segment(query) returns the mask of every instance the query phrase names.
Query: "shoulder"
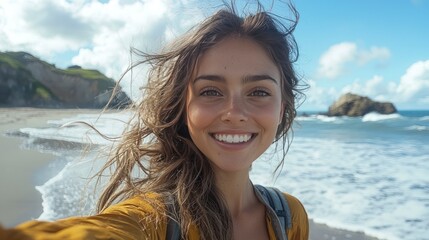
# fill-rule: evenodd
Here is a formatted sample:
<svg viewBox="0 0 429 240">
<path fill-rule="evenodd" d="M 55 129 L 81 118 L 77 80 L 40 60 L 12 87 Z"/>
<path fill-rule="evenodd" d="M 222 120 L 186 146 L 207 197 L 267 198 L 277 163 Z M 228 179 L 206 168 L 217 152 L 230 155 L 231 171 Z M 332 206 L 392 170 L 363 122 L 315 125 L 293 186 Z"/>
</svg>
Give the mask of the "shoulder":
<svg viewBox="0 0 429 240">
<path fill-rule="evenodd" d="M 145 225 L 152 224 L 158 225 L 166 220 L 164 219 L 165 213 L 165 207 L 164 202 L 159 194 L 152 193 L 141 195 L 137 195 L 118 203 L 111 206 L 104 210 L 101 214 L 104 215 L 111 215 L 121 217 L 125 216 L 135 221 Z"/>
<path fill-rule="evenodd" d="M 153 213 L 151 214 L 156 214 L 164 211 L 164 205 L 162 199 L 160 195 L 155 193 L 149 193 L 142 195 L 137 195 L 118 203 L 111 206 L 102 212 L 105 213 L 109 213 L 113 211 L 117 211 L 126 210 L 127 212 L 132 211 L 140 212 L 148 214 Z"/>
<path fill-rule="evenodd" d="M 288 232 L 288 239 L 308 239 L 309 226 L 308 217 L 307 213 L 302 203 L 295 197 L 287 193 L 283 193 L 285 198 L 286 198 L 291 212 L 292 224 L 292 230 Z"/>
<path fill-rule="evenodd" d="M 292 213 L 294 213 L 298 216 L 299 214 L 299 216 L 307 218 L 307 214 L 303 205 L 297 198 L 293 196 L 288 193 L 283 193 L 287 201 Z"/>
</svg>

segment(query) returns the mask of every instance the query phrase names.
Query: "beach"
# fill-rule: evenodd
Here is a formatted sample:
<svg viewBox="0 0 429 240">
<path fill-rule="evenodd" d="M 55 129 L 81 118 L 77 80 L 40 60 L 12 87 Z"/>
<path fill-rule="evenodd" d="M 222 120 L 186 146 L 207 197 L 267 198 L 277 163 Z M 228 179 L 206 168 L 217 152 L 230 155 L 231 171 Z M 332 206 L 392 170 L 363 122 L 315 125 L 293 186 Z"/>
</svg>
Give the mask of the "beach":
<svg viewBox="0 0 429 240">
<path fill-rule="evenodd" d="M 10 136 L 4 134 L 25 127 L 40 128 L 47 127 L 47 120 L 56 120 L 81 114 L 98 114 L 102 110 L 74 109 L 47 109 L 25 108 L 0 108 L 0 147 L 1 151 L 0 164 L 0 224 L 7 227 L 12 227 L 24 221 L 38 218 L 42 211 L 42 199 L 40 193 L 35 189 L 35 185 L 41 185 L 49 179 L 41 179 L 36 176 L 39 169 L 47 166 L 50 162 L 54 160 L 55 156 L 47 153 L 43 153 L 33 150 L 23 149 L 21 145 L 23 141 L 23 137 Z M 338 240 L 342 239 L 359 240 L 376 240 L 360 232 L 354 232 L 333 228 L 323 224 L 315 223 L 310 220 L 310 240 Z"/>
<path fill-rule="evenodd" d="M 24 149 L 21 146 L 23 139 L 19 137 L 11 136 L 5 134 L 24 127 L 29 127 L 42 128 L 47 126 L 47 120 L 60 119 L 66 117 L 70 117 L 82 113 L 97 113 L 101 110 L 73 109 L 47 109 L 25 108 L 0 108 L 0 147 L 1 151 L 0 162 L 0 187 L 1 191 L 0 198 L 0 223 L 5 226 L 10 227 L 24 221 L 37 218 L 42 212 L 42 201 L 40 193 L 35 189 L 35 185 L 40 185 L 48 179 L 41 179 L 36 176 L 37 171 L 46 166 L 56 157 L 52 155 L 34 150 Z"/>
</svg>

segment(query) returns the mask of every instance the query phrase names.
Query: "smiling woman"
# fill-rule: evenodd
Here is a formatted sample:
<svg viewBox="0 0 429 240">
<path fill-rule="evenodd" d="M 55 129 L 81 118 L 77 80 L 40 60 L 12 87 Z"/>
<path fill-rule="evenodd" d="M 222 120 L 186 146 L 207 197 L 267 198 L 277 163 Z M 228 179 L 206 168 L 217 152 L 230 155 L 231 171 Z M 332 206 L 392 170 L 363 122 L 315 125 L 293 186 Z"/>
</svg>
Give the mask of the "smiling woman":
<svg viewBox="0 0 429 240">
<path fill-rule="evenodd" d="M 253 40 L 237 36 L 230 36 L 206 51 L 200 58 L 196 67 L 195 79 L 189 83 L 187 99 L 187 125 L 191 138 L 200 151 L 204 154 L 215 167 L 214 170 L 236 174 L 241 171 L 247 174 L 253 161 L 257 159 L 272 143 L 282 118 L 282 95 L 279 87 L 281 78 L 279 69 L 263 48 Z M 230 182 L 226 178 L 218 181 Z"/>
<path fill-rule="evenodd" d="M 113 169 L 113 174 L 98 203 L 98 214 L 92 216 L 71 218 L 48 223 L 35 221 L 25 223 L 13 229 L 0 232 L 9 239 L 89 238 L 94 239 L 167 239 L 231 239 L 278 239 L 301 240 L 308 239 L 308 218 L 303 206 L 297 199 L 286 193 L 252 184 L 249 174 L 252 163 L 274 142 L 282 145 L 284 154 L 279 164 L 281 168 L 288 146 L 287 137 L 292 123 L 296 115 L 295 102 L 300 95 L 298 80 L 292 67 L 295 46 L 292 34 L 297 19 L 290 20 L 291 26 L 287 27 L 258 4 L 257 12 L 240 17 L 234 7 L 227 6 L 210 17 L 158 55 L 141 54 L 145 59 L 140 63 L 150 63 L 152 67 L 142 101 L 136 108 L 136 116 L 130 124 L 108 162 L 100 172 L 100 178 L 106 170 Z M 292 6 L 291 11 L 298 16 Z"/>
</svg>

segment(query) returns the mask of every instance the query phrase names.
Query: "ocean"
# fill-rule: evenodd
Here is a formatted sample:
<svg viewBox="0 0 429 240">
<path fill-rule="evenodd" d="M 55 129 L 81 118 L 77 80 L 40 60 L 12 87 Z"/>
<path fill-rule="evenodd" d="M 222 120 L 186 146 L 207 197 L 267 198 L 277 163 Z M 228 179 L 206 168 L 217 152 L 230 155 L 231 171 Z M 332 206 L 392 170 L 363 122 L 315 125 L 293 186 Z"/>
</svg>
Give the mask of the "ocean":
<svg viewBox="0 0 429 240">
<path fill-rule="evenodd" d="M 363 231 L 369 235 L 388 240 L 429 240 L 429 111 L 401 111 L 395 114 L 385 115 L 370 113 L 362 117 L 329 117 L 312 113 L 297 117 L 294 127 L 294 137 L 281 172 L 273 174 L 281 153 L 273 146 L 253 164 L 250 177 L 254 183 L 273 185 L 299 198 L 304 205 L 310 218 L 319 223 L 324 223 L 330 226 L 355 231 Z M 24 147 L 55 154 L 57 159 L 51 163 L 38 173 L 38 182 L 45 182 L 35 187 L 41 194 L 43 199 L 43 212 L 39 219 L 52 220 L 70 216 L 89 214 L 93 212 L 98 192 L 91 177 L 106 160 L 105 150 L 111 148 L 112 141 L 102 137 L 86 126 L 81 124 L 61 126 L 72 121 L 84 121 L 92 124 L 102 133 L 109 137 L 119 137 L 131 115 L 128 111 L 123 113 L 91 114 L 78 115 L 72 118 L 48 121 L 49 127 L 41 129 L 33 128 L 23 128 L 13 134 L 25 137 Z M 91 142 L 92 146 L 84 155 L 80 148 Z"/>
</svg>

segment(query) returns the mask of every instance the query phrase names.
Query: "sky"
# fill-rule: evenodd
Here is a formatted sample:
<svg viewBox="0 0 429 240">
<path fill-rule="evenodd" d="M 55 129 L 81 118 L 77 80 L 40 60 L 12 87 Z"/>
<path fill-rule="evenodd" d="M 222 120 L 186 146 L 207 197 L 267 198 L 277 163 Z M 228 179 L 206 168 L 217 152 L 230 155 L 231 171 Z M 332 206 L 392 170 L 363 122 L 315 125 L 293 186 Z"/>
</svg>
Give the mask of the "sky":
<svg viewBox="0 0 429 240">
<path fill-rule="evenodd" d="M 429 109 L 429 0 L 327 0 L 321 1 L 295 0 L 294 3 L 300 15 L 299 23 L 294 33 L 299 49 L 299 57 L 294 67 L 301 80 L 310 87 L 305 91 L 306 98 L 298 110 L 303 111 L 324 111 L 341 95 L 348 92 L 367 96 L 375 100 L 393 102 L 399 110 Z M 26 51 L 63 69 L 71 65 L 79 65 L 85 68 L 97 69 L 113 79 L 119 79 L 131 62 L 138 60 L 130 54 L 130 46 L 149 52 L 155 52 L 209 15 L 218 3 L 214 1 L 198 0 L 105 0 L 101 1 L 77 0 L 0 0 L 0 51 Z M 127 75 L 121 83 L 122 88 L 134 99 L 138 99 L 140 93 L 138 89 L 144 82 L 146 67 L 133 71 L 132 77 Z M 289 11 L 284 5 L 274 1 L 273 10 L 276 14 L 289 16 Z"/>
</svg>

